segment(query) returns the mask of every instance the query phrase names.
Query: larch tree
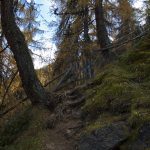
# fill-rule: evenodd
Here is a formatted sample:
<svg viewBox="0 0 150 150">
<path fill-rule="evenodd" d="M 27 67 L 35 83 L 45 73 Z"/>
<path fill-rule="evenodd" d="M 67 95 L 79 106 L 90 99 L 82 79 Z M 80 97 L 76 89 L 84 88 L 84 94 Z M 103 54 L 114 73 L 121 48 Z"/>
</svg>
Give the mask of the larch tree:
<svg viewBox="0 0 150 150">
<path fill-rule="evenodd" d="M 119 26 L 118 30 L 118 34 L 117 38 L 118 37 L 120 41 L 129 40 L 129 38 L 132 38 L 132 34 L 131 34 L 134 30 L 135 32 L 135 25 L 134 10 L 129 0 L 118 0 L 118 20 Z"/>
<path fill-rule="evenodd" d="M 104 13 L 105 13 L 104 11 L 103 4 L 103 0 L 95 0 L 95 14 L 96 24 L 97 36 L 98 42 L 100 46 L 100 48 L 106 48 L 110 43 L 110 39 L 109 39 L 106 25 Z"/>
<path fill-rule="evenodd" d="M 133 7 L 133 0 L 113 0 L 115 1 L 107 0 L 75 0 L 77 1 L 70 0 L 65 1 L 61 1 L 63 5 L 59 5 L 59 9 L 57 9 L 54 13 L 60 16 L 60 22 L 57 34 L 59 43 L 57 46 L 58 49 L 54 66 L 60 70 L 59 73 L 63 72 L 71 64 L 75 65 L 74 74 L 77 74 L 78 79 L 83 79 L 86 81 L 93 76 L 94 72 L 95 71 L 116 58 L 119 51 L 115 50 L 115 45 L 121 45 L 121 43 L 131 39 L 138 33 L 131 33 L 136 31 L 136 19 L 135 10 Z M 127 46 L 131 46 L 130 42 Z M 98 51 L 94 51 L 94 49 L 98 49 Z"/>
<path fill-rule="evenodd" d="M 60 66 L 57 64 L 61 64 L 61 65 L 66 63 L 67 65 L 71 64 L 73 68 L 74 75 L 78 78 L 81 78 L 81 76 L 88 79 L 92 77 L 93 76 L 93 72 L 91 58 L 91 52 L 89 48 L 90 43 L 92 43 L 89 33 L 89 27 L 91 20 L 89 10 L 90 5 L 89 5 L 91 1 L 87 0 L 83 1 L 81 0 L 77 0 L 79 1 L 66 1 L 66 3 L 63 2 L 63 8 L 58 8 L 62 11 L 61 12 L 56 14 L 59 15 L 61 19 L 60 24 L 58 30 L 58 34 L 57 34 L 59 38 L 58 41 L 59 41 L 58 48 L 58 52 L 56 57 L 55 66 Z M 59 63 L 59 62 L 63 62 L 64 63 Z M 62 68 L 67 68 L 65 67 L 61 67 Z M 56 68 L 60 68 L 60 67 L 56 67 Z M 65 61 L 62 60 L 65 59 Z"/>
<path fill-rule="evenodd" d="M 15 6 L 13 0 L 7 0 L 3 1 L 3 0 L 1 2 L 1 19 L 2 29 L 5 36 L 12 52 L 13 52 L 19 72 L 22 82 L 23 87 L 29 99 L 31 100 L 32 104 L 35 104 L 40 103 L 46 105 L 49 103 L 51 108 L 53 107 L 53 103 L 51 98 L 50 100 L 49 97 L 42 85 L 38 79 L 35 71 L 34 68 L 31 56 L 30 55 L 28 47 L 23 34 L 20 30 L 16 23 L 14 11 Z"/>
<path fill-rule="evenodd" d="M 94 73 L 92 63 L 92 53 L 90 49 L 88 48 L 87 48 L 90 44 L 92 42 L 89 34 L 89 28 L 90 30 L 89 25 L 90 25 L 89 23 L 91 20 L 89 13 L 90 13 L 89 8 L 90 8 L 89 5 L 90 1 L 87 0 L 87 1 L 82 2 L 82 4 L 80 4 L 83 10 L 83 14 L 82 18 L 83 22 L 83 40 L 84 44 L 83 47 L 82 54 L 84 58 L 83 63 L 83 67 L 85 68 L 84 71 L 85 69 L 84 73 L 85 79 L 88 79 L 93 77 Z"/>
<path fill-rule="evenodd" d="M 61 7 L 58 9 L 62 11 L 56 15 L 59 15 L 60 17 L 60 23 L 57 34 L 57 38 L 58 42 L 57 43 L 58 51 L 56 56 L 55 67 L 55 74 L 57 71 L 60 73 L 58 70 L 63 69 L 60 71 L 64 71 L 65 68 L 69 68 L 71 64 L 73 67 L 73 62 L 74 62 L 78 54 L 77 49 L 78 51 L 78 45 L 79 31 L 81 28 L 82 20 L 81 22 L 80 12 L 78 15 L 77 11 L 78 12 L 81 10 L 75 9 L 75 5 L 78 9 L 77 4 L 78 5 L 77 1 L 67 1 L 65 4 L 64 1 L 62 6 L 66 5 L 64 6 L 66 7 L 62 8 Z M 61 64 L 61 68 L 60 66 Z"/>
</svg>

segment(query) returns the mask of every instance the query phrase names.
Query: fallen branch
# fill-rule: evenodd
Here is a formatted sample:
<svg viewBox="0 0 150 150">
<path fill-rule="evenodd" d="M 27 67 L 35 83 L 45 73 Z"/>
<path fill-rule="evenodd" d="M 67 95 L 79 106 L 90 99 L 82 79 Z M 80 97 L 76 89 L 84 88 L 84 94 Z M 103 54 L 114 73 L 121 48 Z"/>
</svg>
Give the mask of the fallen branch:
<svg viewBox="0 0 150 150">
<path fill-rule="evenodd" d="M 70 67 L 64 74 L 64 75 L 61 80 L 60 80 L 56 86 L 52 91 L 55 92 L 58 90 L 59 90 L 60 86 L 69 78 L 71 71 L 72 68 Z"/>
<path fill-rule="evenodd" d="M 82 122 L 81 124 L 71 127 L 67 128 L 70 130 L 79 129 L 84 127 L 84 124 Z"/>
<path fill-rule="evenodd" d="M 61 77 L 62 76 L 68 71 L 66 71 L 62 73 L 48 82 L 44 85 L 44 87 L 48 86 L 50 84 Z"/>
<path fill-rule="evenodd" d="M 1 113 L 0 114 L 0 118 L 1 118 L 9 112 L 13 110 L 18 106 L 24 102 L 29 98 L 27 97 L 23 99 L 19 102 L 13 106 L 9 108 L 5 111 Z"/>
<path fill-rule="evenodd" d="M 76 107 L 80 105 L 85 101 L 86 97 L 84 96 L 81 97 L 81 98 L 74 101 L 67 101 L 66 104 L 67 106 L 72 107 Z"/>
<path fill-rule="evenodd" d="M 54 14 L 57 15 L 80 15 L 84 13 L 84 10 L 76 11 L 72 12 L 74 11 L 70 12 L 58 12 L 58 8 L 57 7 L 54 11 Z"/>
</svg>

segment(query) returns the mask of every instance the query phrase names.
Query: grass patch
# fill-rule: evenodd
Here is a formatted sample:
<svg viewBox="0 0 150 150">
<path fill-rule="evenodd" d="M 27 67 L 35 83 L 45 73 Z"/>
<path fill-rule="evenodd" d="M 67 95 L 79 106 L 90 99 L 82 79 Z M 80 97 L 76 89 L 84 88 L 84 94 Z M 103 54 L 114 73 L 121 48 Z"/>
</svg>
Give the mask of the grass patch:
<svg viewBox="0 0 150 150">
<path fill-rule="evenodd" d="M 0 136 L 0 145 L 1 147 L 7 145 L 8 145 L 14 142 L 20 135 L 24 131 L 28 128 L 30 122 L 32 117 L 31 108 L 28 109 L 21 113 L 15 116 L 13 119 L 9 120 L 1 131 Z"/>
<path fill-rule="evenodd" d="M 97 123 L 99 116 L 104 113 L 108 113 L 111 114 L 110 117 L 114 115 L 119 115 L 123 116 L 125 114 L 129 114 L 127 120 L 132 127 L 138 127 L 145 122 L 150 120 L 150 114 L 148 110 L 150 107 L 150 50 L 138 50 L 134 51 L 130 51 L 120 57 L 119 61 L 105 67 L 99 75 L 94 81 L 96 87 L 86 90 L 86 93 L 90 93 L 91 95 L 86 101 L 85 105 L 82 108 L 84 114 L 88 117 L 94 120 L 89 128 L 97 128 L 101 126 L 101 124 Z M 106 120 L 110 120 L 107 117 Z"/>
<path fill-rule="evenodd" d="M 103 113 L 105 114 L 101 114 L 97 119 L 98 120 L 93 121 L 88 123 L 83 132 L 85 133 L 83 134 L 87 134 L 90 133 L 95 130 L 98 129 L 99 129 L 114 122 L 121 121 L 125 119 L 127 117 L 125 116 L 118 115 L 114 115 L 107 113 Z"/>
<path fill-rule="evenodd" d="M 49 116 L 50 112 L 47 110 L 39 106 L 37 106 L 26 110 L 25 112 L 20 113 L 20 114 L 15 116 L 12 120 L 8 121 L 4 128 L 0 134 L 0 150 L 42 150 L 45 146 L 43 143 L 45 136 L 46 132 L 44 129 L 44 127 L 46 120 Z"/>
</svg>

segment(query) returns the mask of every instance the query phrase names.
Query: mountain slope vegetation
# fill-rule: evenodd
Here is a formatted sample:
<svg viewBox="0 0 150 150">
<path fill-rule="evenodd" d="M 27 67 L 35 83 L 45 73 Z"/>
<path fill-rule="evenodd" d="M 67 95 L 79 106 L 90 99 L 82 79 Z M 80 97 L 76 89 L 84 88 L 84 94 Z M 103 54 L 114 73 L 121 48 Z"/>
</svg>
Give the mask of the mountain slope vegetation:
<svg viewBox="0 0 150 150">
<path fill-rule="evenodd" d="M 131 149 L 131 145 L 139 138 L 139 129 L 145 124 L 150 122 L 150 113 L 149 109 L 150 105 L 150 75 L 150 47 L 149 42 L 147 42 L 148 37 L 140 41 L 138 45 L 135 49 L 131 49 L 126 52 L 120 56 L 117 60 L 110 64 L 108 64 L 102 69 L 97 77 L 88 84 L 79 90 L 83 92 L 81 93 L 86 96 L 85 102 L 75 108 L 71 109 L 76 109 L 81 111 L 81 115 L 80 119 L 84 125 L 80 130 L 78 134 L 72 135 L 74 136 L 69 139 L 73 139 L 77 135 L 79 139 L 83 135 L 90 135 L 94 131 L 98 129 L 104 128 L 110 124 L 120 122 L 126 122 L 131 131 L 129 132 L 126 141 L 119 145 L 120 149 L 123 150 Z M 1 149 L 14 150 L 12 149 L 25 150 L 42 150 L 45 146 L 43 140 L 51 139 L 54 135 L 46 136 L 47 132 L 51 132 L 51 130 L 55 130 L 58 128 L 57 126 L 53 129 L 46 129 L 46 124 L 47 120 L 51 119 L 51 112 L 40 107 L 36 108 L 29 108 L 23 113 L 16 115 L 15 119 L 8 121 L 7 125 L 1 130 L 0 135 L 0 143 Z M 64 122 L 64 118 L 62 117 L 57 124 L 61 124 L 61 122 Z M 71 118 L 67 118 L 67 122 L 71 122 Z"/>
</svg>

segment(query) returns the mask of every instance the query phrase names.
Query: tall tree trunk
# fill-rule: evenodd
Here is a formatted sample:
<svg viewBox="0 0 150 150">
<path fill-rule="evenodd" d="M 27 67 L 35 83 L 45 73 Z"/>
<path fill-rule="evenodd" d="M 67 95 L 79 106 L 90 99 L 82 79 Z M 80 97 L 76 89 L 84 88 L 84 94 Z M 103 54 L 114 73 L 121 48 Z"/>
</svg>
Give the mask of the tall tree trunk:
<svg viewBox="0 0 150 150">
<path fill-rule="evenodd" d="M 83 51 L 83 55 L 85 56 L 82 56 L 86 58 L 85 59 L 84 61 L 86 61 L 82 63 L 84 63 L 84 70 L 85 78 L 88 79 L 93 77 L 93 70 L 92 66 L 91 55 L 92 55 L 90 50 L 84 49 Z M 84 40 L 87 46 L 91 41 L 89 34 L 89 12 L 88 5 L 85 5 L 84 10 L 83 22 L 84 34 Z"/>
<path fill-rule="evenodd" d="M 28 47 L 26 43 L 25 38 L 23 34 L 20 30 L 15 21 L 14 8 L 13 4 L 13 0 L 2 0 L 1 3 L 1 16 L 2 28 L 5 36 L 12 51 L 14 55 L 22 82 L 23 87 L 27 95 L 30 99 L 33 105 L 34 104 L 40 103 L 45 104 L 47 104 L 48 98 L 49 98 L 48 95 L 38 79 L 35 71 L 34 68 L 31 56 L 30 55 Z"/>
<path fill-rule="evenodd" d="M 88 20 L 89 16 L 88 12 L 89 14 L 89 12 L 87 4 L 84 8 L 84 17 L 83 15 L 84 19 L 83 17 L 84 29 L 84 40 L 85 42 L 89 42 L 90 41 L 89 30 L 89 24 L 88 26 L 89 22 L 89 18 Z"/>
<path fill-rule="evenodd" d="M 95 12 L 96 24 L 97 34 L 98 42 L 101 48 L 106 48 L 110 43 L 110 41 L 108 35 L 107 29 L 105 23 L 104 13 L 103 6 L 103 0 L 95 0 Z"/>
<path fill-rule="evenodd" d="M 0 86 L 1 86 L 3 78 L 3 67 L 2 65 L 3 61 L 3 57 L 1 52 L 0 55 Z M 2 36 L 3 36 L 1 32 L 0 39 L 0 53 L 2 50 Z"/>
</svg>

